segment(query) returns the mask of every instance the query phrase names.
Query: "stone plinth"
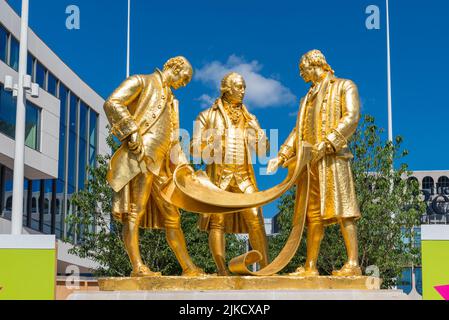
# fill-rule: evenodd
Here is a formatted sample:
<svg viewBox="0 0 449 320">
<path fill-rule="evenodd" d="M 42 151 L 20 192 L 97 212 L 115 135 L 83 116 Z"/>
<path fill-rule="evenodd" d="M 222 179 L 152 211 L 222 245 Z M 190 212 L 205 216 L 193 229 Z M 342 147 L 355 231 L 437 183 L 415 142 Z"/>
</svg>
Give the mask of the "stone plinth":
<svg viewBox="0 0 449 320">
<path fill-rule="evenodd" d="M 193 278 L 185 277 L 165 277 L 126 278 L 102 278 L 98 280 L 99 286 L 101 291 L 155 291 L 159 292 L 164 291 L 230 291 L 249 290 L 253 291 L 264 290 L 278 291 L 295 290 L 379 290 L 381 281 L 379 278 L 367 277 L 308 277 L 286 276 L 254 277 L 222 277 L 210 276 Z"/>
</svg>

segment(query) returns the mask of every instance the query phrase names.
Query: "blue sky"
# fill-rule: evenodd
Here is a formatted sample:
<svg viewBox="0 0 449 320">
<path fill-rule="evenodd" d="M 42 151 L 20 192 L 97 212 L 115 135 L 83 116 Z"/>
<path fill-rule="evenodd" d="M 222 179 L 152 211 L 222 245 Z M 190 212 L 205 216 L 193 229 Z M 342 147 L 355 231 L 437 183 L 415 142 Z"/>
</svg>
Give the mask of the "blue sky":
<svg viewBox="0 0 449 320">
<path fill-rule="evenodd" d="M 339 77 L 350 78 L 358 84 L 363 106 L 361 112 L 373 115 L 381 127 L 387 127 L 387 97 L 385 11 L 385 0 L 317 1 L 261 1 L 249 0 L 205 1 L 164 1 L 132 0 L 132 54 L 131 73 L 152 73 L 155 67 L 161 67 L 167 58 L 181 54 L 189 59 L 197 72 L 191 84 L 176 93 L 181 105 L 181 123 L 191 131 L 192 122 L 210 99 L 214 99 L 218 92 L 217 84 L 223 72 L 236 69 L 247 75 L 248 94 L 246 103 L 265 129 L 278 129 L 281 144 L 295 125 L 299 98 L 306 93 L 308 87 L 298 75 L 297 64 L 299 57 L 310 49 L 321 49 Z M 403 136 L 410 154 L 407 160 L 412 170 L 449 170 L 449 150 L 446 146 L 446 125 L 449 115 L 446 96 L 449 70 L 449 33 L 447 23 L 449 2 L 444 0 L 412 1 L 394 1 L 390 3 L 391 16 L 394 134 Z M 75 72 L 105 98 L 125 77 L 127 0 L 70 0 L 31 0 L 30 26 Z M 365 8 L 370 5 L 377 5 L 381 11 L 381 30 L 367 30 Z M 77 5 L 81 13 L 81 30 L 66 30 L 66 6 Z M 281 181 L 283 174 L 274 177 L 258 176 L 259 187 L 265 189 Z M 268 217 L 276 213 L 276 204 L 271 204 L 264 213 Z M 16 9 L 20 8 L 20 0 L 9 1 Z"/>
</svg>

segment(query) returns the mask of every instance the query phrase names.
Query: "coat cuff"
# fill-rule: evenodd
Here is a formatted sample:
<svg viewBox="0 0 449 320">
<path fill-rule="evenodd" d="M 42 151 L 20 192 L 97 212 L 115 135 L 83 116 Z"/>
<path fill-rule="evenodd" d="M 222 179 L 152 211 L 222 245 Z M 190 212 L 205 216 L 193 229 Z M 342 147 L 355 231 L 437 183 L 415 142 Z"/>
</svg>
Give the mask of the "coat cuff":
<svg viewBox="0 0 449 320">
<path fill-rule="evenodd" d="M 125 140 L 127 137 L 133 133 L 138 131 L 138 129 L 137 125 L 131 116 L 126 118 L 124 118 L 115 124 L 112 129 L 113 134 L 121 141 Z"/>
<path fill-rule="evenodd" d="M 334 129 L 327 137 L 327 139 L 331 144 L 334 148 L 336 152 L 337 152 L 344 148 L 348 143 L 347 139 L 337 130 Z"/>
<path fill-rule="evenodd" d="M 294 149 L 291 147 L 287 146 L 283 145 L 280 150 L 279 155 L 280 156 L 284 158 L 284 160 L 288 160 L 292 158 L 294 154 Z"/>
</svg>

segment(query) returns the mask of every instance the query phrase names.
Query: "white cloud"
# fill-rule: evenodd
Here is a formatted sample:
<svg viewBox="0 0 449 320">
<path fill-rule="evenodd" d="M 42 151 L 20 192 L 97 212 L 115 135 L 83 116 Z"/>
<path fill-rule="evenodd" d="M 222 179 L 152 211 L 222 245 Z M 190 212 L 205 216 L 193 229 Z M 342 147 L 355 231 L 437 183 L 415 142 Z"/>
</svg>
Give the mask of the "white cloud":
<svg viewBox="0 0 449 320">
<path fill-rule="evenodd" d="M 195 80 L 199 81 L 214 88 L 217 95 L 222 79 L 227 73 L 234 71 L 241 74 L 246 81 L 247 87 L 245 102 L 249 108 L 262 108 L 288 106 L 295 104 L 296 98 L 289 88 L 285 87 L 281 82 L 275 79 L 263 76 L 260 72 L 263 67 L 259 62 L 255 60 L 248 62 L 242 58 L 235 55 L 231 55 L 226 63 L 215 61 L 208 63 L 195 72 Z M 198 100 L 205 104 L 211 105 L 209 102 L 213 103 L 214 99 L 209 95 L 203 94 Z"/>
</svg>

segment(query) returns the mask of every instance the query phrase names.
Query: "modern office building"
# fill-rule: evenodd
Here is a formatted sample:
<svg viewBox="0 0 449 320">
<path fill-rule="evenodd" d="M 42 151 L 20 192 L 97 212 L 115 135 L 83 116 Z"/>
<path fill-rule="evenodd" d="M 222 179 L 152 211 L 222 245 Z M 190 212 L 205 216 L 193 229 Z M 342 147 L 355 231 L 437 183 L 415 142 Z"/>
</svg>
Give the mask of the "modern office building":
<svg viewBox="0 0 449 320">
<path fill-rule="evenodd" d="M 84 188 L 86 181 L 86 166 L 95 166 L 95 159 L 98 154 L 104 154 L 109 152 L 106 142 L 107 132 L 106 128 L 107 120 L 103 111 L 104 99 L 91 88 L 54 53 L 33 31 L 29 28 L 28 45 L 28 73 L 40 87 L 39 98 L 27 96 L 26 111 L 26 135 L 24 197 L 24 208 L 23 217 L 25 232 L 34 233 L 55 234 L 58 240 L 69 237 L 75 242 L 79 236 L 65 224 L 65 217 L 73 212 L 69 200 L 75 192 Z M 0 233 L 9 233 L 12 204 L 12 190 L 14 155 L 14 144 L 16 113 L 16 98 L 4 88 L 5 76 L 12 76 L 16 84 L 18 77 L 20 18 L 5 0 L 0 0 Z M 62 256 L 67 245 L 60 242 L 58 258 Z M 66 255 L 65 262 L 61 260 L 61 266 L 77 258 Z"/>
</svg>

